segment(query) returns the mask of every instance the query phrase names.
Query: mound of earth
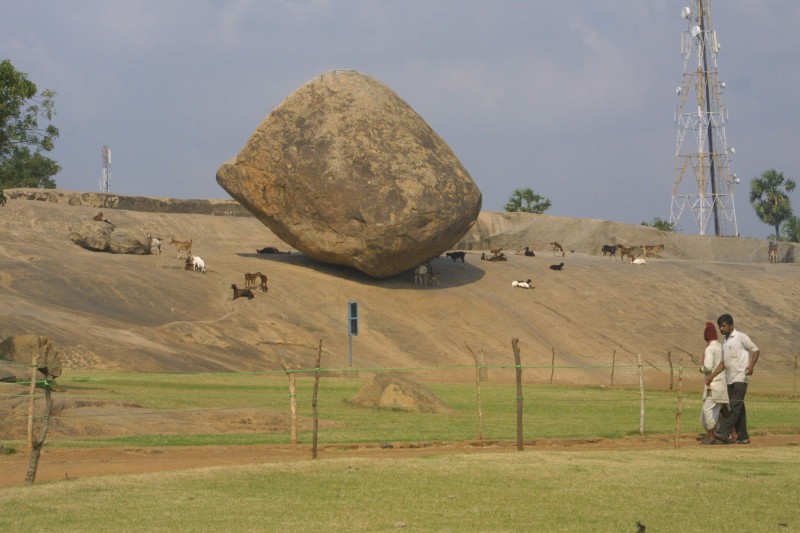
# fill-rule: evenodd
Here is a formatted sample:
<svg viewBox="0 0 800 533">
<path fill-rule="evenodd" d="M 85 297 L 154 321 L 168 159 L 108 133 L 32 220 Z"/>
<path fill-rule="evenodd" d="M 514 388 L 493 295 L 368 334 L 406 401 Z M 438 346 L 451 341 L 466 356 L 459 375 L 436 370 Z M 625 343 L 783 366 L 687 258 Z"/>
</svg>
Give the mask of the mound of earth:
<svg viewBox="0 0 800 533">
<path fill-rule="evenodd" d="M 452 410 L 426 386 L 416 382 L 396 372 L 386 372 L 377 374 L 361 388 L 355 397 L 350 402 L 358 406 L 397 410 L 401 410 L 428 413 L 445 413 Z"/>
</svg>

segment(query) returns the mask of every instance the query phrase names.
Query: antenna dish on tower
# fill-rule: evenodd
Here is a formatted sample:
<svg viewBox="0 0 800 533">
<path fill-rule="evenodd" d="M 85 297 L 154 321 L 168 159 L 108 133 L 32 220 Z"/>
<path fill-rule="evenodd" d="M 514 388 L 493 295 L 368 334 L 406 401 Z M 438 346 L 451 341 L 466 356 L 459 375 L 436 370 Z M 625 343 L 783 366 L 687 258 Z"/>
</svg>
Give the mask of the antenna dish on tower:
<svg viewBox="0 0 800 533">
<path fill-rule="evenodd" d="M 692 27 L 691 32 L 692 37 L 696 38 L 701 32 L 702 31 L 700 27 L 696 25 Z"/>
<path fill-rule="evenodd" d="M 687 6 L 686 6 L 682 8 L 681 13 L 682 18 L 687 19 L 691 16 L 691 9 Z"/>
</svg>

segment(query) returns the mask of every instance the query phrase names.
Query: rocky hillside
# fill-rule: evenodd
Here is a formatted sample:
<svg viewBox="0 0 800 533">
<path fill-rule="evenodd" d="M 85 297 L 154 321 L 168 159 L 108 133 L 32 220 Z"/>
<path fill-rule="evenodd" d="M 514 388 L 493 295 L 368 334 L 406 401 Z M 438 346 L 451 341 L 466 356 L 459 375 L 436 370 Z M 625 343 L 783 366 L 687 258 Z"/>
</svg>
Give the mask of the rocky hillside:
<svg viewBox="0 0 800 533">
<path fill-rule="evenodd" d="M 439 288 L 414 286 L 411 271 L 378 281 L 350 269 L 318 263 L 298 253 L 275 255 L 256 254 L 257 247 L 288 248 L 253 217 L 206 214 L 167 210 L 182 201 L 120 199 L 113 205 L 102 195 L 61 191 L 49 194 L 7 191 L 8 203 L 0 211 L 0 338 L 23 333 L 46 335 L 62 347 L 66 368 L 115 368 L 146 371 L 279 370 L 281 360 L 310 368 L 322 340 L 324 368 L 346 370 L 351 360 L 356 368 L 414 368 L 436 380 L 472 380 L 472 349 L 494 367 L 512 365 L 511 339 L 518 337 L 524 365 L 526 380 L 547 381 L 553 354 L 557 364 L 556 381 L 606 384 L 612 357 L 618 365 L 633 365 L 640 353 L 653 376 L 667 376 L 667 354 L 693 368 L 703 348 L 703 323 L 728 311 L 763 350 L 758 372 L 763 377 L 791 384 L 800 320 L 800 271 L 794 262 L 766 263 L 767 241 L 666 234 L 650 228 L 603 221 L 485 212 L 458 246 L 467 251 L 465 264 L 442 257 L 432 261 L 441 278 Z M 164 255 L 142 256 L 90 252 L 68 239 L 70 225 L 92 218 L 99 208 L 121 228 L 194 242 L 194 252 L 203 258 L 209 270 L 204 274 L 184 270 L 174 247 L 164 246 Z M 642 266 L 600 256 L 601 245 L 665 244 L 665 250 Z M 270 289 L 251 300 L 232 298 L 231 284 L 244 285 L 244 272 L 266 273 Z M 346 321 L 348 301 L 359 302 L 360 328 L 350 347 Z M 481 252 L 500 246 L 509 254 L 506 262 L 480 261 Z M 511 288 L 511 280 L 532 278 L 534 290 Z M 548 242 L 559 241 L 567 251 L 565 258 L 554 257 Z M 634 382 L 633 366 L 618 370 L 616 380 Z M 793 261 L 798 249 L 781 245 L 781 259 Z M 513 249 L 530 246 L 537 257 L 514 256 Z M 229 201 L 189 201 L 225 206 L 222 214 L 233 214 Z M 161 205 L 158 210 L 125 209 L 114 206 Z M 513 372 L 497 369 L 492 375 L 511 378 Z M 565 262 L 562 271 L 549 270 L 550 264 Z"/>
</svg>

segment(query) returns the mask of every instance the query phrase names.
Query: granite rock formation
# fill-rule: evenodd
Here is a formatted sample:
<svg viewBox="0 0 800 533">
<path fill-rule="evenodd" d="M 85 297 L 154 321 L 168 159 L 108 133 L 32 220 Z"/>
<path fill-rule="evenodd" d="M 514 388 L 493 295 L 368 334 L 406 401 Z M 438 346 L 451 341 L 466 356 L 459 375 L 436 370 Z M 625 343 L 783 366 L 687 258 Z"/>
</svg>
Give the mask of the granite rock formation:
<svg viewBox="0 0 800 533">
<path fill-rule="evenodd" d="M 237 156 L 222 165 L 217 174 L 217 183 L 286 243 L 319 261 L 350 266 L 374 277 L 387 277 L 409 269 L 449 249 L 462 238 L 476 220 L 481 208 L 481 193 L 452 150 L 405 101 L 378 80 L 354 71 L 330 71 L 303 85 L 267 116 Z"/>
</svg>

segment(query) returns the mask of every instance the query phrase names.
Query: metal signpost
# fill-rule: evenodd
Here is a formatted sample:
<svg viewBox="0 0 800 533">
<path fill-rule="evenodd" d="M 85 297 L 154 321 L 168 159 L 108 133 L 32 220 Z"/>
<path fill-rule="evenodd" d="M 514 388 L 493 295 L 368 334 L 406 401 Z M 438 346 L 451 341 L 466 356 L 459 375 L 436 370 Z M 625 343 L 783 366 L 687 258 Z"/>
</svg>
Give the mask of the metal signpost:
<svg viewBox="0 0 800 533">
<path fill-rule="evenodd" d="M 349 366 L 352 367 L 352 337 L 358 335 L 358 305 L 357 301 L 348 301 L 348 324 L 349 346 Z"/>
</svg>

